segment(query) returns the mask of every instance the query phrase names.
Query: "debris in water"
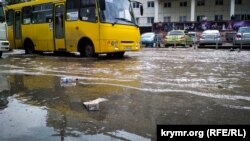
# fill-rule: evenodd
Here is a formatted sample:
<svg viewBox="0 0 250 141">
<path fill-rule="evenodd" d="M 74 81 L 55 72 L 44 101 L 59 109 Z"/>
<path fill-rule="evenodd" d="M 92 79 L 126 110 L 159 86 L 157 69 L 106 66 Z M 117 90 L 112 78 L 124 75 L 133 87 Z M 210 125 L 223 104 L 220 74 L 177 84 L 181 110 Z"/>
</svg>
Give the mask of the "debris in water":
<svg viewBox="0 0 250 141">
<path fill-rule="evenodd" d="M 103 98 L 99 98 L 91 101 L 85 102 L 83 102 L 83 104 L 86 108 L 88 111 L 98 111 L 99 109 L 99 103 L 104 102 L 109 100 Z"/>
<path fill-rule="evenodd" d="M 61 77 L 60 84 L 63 88 L 64 87 L 72 86 L 76 86 L 76 82 L 79 80 L 77 78 L 67 77 L 63 77 L 62 79 Z"/>
<path fill-rule="evenodd" d="M 2 109 L 6 108 L 8 103 L 9 103 L 7 99 L 7 97 L 1 96 L 0 99 L 0 109 Z"/>
<path fill-rule="evenodd" d="M 218 85 L 218 86 L 219 89 L 223 89 L 224 87 L 220 85 Z"/>
<path fill-rule="evenodd" d="M 240 48 L 235 49 L 233 48 L 230 49 L 231 52 L 235 51 L 240 52 L 241 51 Z"/>
</svg>

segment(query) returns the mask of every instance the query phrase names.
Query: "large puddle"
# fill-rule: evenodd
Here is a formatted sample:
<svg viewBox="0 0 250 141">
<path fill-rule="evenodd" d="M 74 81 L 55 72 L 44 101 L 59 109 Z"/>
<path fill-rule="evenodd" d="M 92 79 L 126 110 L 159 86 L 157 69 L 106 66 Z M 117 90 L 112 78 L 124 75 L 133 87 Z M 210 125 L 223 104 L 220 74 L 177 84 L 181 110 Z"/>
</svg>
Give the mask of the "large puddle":
<svg viewBox="0 0 250 141">
<path fill-rule="evenodd" d="M 134 141 L 143 140 L 155 140 L 156 124 L 250 124 L 250 89 L 249 85 L 250 79 L 250 52 L 246 51 L 236 52 L 231 52 L 227 50 L 212 50 L 170 49 L 144 49 L 139 52 L 135 52 L 127 53 L 126 57 L 120 60 L 103 57 L 96 59 L 85 59 L 77 57 L 58 57 L 49 55 L 43 56 L 11 55 L 0 60 L 0 94 L 1 98 L 0 121 L 1 130 L 0 135 L 0 140 L 77 140 L 130 140 Z M 108 101 L 101 103 L 99 111 L 88 111 L 81 103 L 92 100 L 105 97 Z"/>
</svg>

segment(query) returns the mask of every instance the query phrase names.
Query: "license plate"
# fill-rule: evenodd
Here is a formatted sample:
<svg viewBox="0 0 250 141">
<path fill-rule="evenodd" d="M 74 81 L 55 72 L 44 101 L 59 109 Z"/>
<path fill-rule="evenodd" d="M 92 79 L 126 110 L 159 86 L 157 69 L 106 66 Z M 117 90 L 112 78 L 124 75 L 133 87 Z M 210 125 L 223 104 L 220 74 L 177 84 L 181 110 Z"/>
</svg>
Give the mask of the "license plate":
<svg viewBox="0 0 250 141">
<path fill-rule="evenodd" d="M 125 45 L 124 50 L 131 50 L 133 48 L 130 46 L 126 46 Z"/>
</svg>

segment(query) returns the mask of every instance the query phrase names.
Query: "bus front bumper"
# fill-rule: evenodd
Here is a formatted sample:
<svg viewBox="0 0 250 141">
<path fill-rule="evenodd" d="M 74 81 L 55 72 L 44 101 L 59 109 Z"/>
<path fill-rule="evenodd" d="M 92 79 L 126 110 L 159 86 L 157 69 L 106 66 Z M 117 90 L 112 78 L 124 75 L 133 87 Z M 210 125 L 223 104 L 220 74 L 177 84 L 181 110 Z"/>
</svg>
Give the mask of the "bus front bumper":
<svg viewBox="0 0 250 141">
<path fill-rule="evenodd" d="M 104 47 L 105 45 L 105 49 L 102 50 L 102 53 L 107 53 L 118 52 L 135 51 L 139 51 L 141 47 L 140 48 L 140 43 L 139 41 L 135 42 L 137 41 L 122 41 L 110 40 L 106 40 L 103 45 Z"/>
</svg>

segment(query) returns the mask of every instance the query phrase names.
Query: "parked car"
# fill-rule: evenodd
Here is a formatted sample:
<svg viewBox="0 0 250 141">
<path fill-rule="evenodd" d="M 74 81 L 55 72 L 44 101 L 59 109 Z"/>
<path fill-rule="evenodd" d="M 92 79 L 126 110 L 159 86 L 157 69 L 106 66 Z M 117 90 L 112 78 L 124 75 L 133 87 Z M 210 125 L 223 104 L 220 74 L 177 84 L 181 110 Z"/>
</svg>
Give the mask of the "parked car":
<svg viewBox="0 0 250 141">
<path fill-rule="evenodd" d="M 195 44 L 196 44 L 198 40 L 197 35 L 197 33 L 195 32 L 189 32 L 186 34 L 192 38 L 192 43 Z"/>
<path fill-rule="evenodd" d="M 7 41 L 3 41 L 1 42 L 0 40 L 1 45 L 0 46 L 0 59 L 2 56 L 3 52 L 9 52 L 9 42 Z"/>
<path fill-rule="evenodd" d="M 160 38 L 156 33 L 152 32 L 146 32 L 148 33 L 143 33 L 141 36 L 141 44 L 142 46 L 151 47 L 160 47 L 161 40 Z"/>
<path fill-rule="evenodd" d="M 203 31 L 201 35 L 199 40 L 199 44 L 200 46 L 207 45 L 215 45 L 217 44 L 221 46 L 222 44 L 222 40 L 220 32 L 217 30 L 207 30 Z"/>
<path fill-rule="evenodd" d="M 167 36 L 165 38 L 165 44 L 166 48 L 168 46 L 178 45 L 176 46 L 180 45 L 186 47 L 186 45 L 192 46 L 193 42 L 193 41 L 191 37 L 192 36 L 186 35 L 184 30 L 173 30 L 169 32 L 168 32 Z"/>
<path fill-rule="evenodd" d="M 2 38 L 3 35 L 1 34 L 0 37 L 0 59 L 2 56 L 3 52 L 9 52 L 10 51 L 9 42 L 10 41 L 5 40 L 3 36 Z M 0 33 L 3 33 L 1 31 L 0 31 Z M 2 39 L 4 40 L 1 40 Z"/>
<path fill-rule="evenodd" d="M 233 40 L 234 44 L 234 45 L 247 44 L 249 45 L 250 43 L 250 27 L 240 27 L 238 31 L 234 37 L 234 42 Z"/>
</svg>

